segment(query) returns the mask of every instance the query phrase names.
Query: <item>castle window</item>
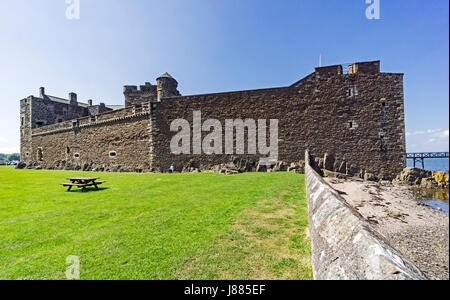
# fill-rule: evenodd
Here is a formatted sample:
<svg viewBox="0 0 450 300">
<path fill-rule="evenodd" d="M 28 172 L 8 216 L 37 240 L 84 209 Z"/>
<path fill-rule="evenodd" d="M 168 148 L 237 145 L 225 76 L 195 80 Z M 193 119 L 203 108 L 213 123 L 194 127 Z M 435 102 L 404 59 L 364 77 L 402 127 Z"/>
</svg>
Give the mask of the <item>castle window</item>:
<svg viewBox="0 0 450 300">
<path fill-rule="evenodd" d="M 117 156 L 117 152 L 115 151 L 110 151 L 109 154 L 110 159 L 111 158 L 115 158 Z"/>
<path fill-rule="evenodd" d="M 70 148 L 68 147 L 66 147 L 66 154 L 69 154 L 70 152 Z"/>
<path fill-rule="evenodd" d="M 23 127 L 24 123 L 24 117 L 22 117 L 21 120 L 21 124 Z"/>
<path fill-rule="evenodd" d="M 26 157 L 29 157 L 30 155 L 29 151 L 28 153 L 27 151 L 25 154 Z"/>
<path fill-rule="evenodd" d="M 44 124 L 45 123 L 41 121 L 37 121 L 36 124 L 37 127 L 42 127 Z"/>
<path fill-rule="evenodd" d="M 97 119 L 95 115 L 93 117 L 92 115 L 90 119 L 91 121 L 92 122 L 96 122 L 96 118 Z"/>
<path fill-rule="evenodd" d="M 350 130 L 353 130 L 357 128 L 358 126 L 358 124 L 353 120 L 349 120 L 351 121 L 348 121 L 347 125 Z"/>
<path fill-rule="evenodd" d="M 37 161 L 43 161 L 43 148 L 38 148 L 37 153 Z"/>
<path fill-rule="evenodd" d="M 73 127 L 77 127 L 78 125 L 78 121 L 73 121 L 72 125 Z"/>
<path fill-rule="evenodd" d="M 80 158 L 80 154 L 78 153 L 76 153 L 72 156 L 76 159 Z"/>
<path fill-rule="evenodd" d="M 351 97 L 356 96 L 358 95 L 358 91 L 356 87 L 351 87 L 353 88 L 348 89 L 347 93 L 347 97 Z"/>
</svg>

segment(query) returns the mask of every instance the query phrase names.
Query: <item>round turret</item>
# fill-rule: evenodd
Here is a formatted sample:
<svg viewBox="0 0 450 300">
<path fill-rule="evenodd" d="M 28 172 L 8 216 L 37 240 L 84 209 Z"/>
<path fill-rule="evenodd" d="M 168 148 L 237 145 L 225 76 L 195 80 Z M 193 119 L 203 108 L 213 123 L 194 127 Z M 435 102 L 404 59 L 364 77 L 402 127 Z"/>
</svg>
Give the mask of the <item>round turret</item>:
<svg viewBox="0 0 450 300">
<path fill-rule="evenodd" d="M 161 99 L 171 97 L 179 96 L 180 94 L 177 89 L 178 85 L 178 83 L 171 75 L 166 72 L 162 75 L 156 79 L 157 83 L 157 97 L 158 101 L 161 101 Z"/>
</svg>

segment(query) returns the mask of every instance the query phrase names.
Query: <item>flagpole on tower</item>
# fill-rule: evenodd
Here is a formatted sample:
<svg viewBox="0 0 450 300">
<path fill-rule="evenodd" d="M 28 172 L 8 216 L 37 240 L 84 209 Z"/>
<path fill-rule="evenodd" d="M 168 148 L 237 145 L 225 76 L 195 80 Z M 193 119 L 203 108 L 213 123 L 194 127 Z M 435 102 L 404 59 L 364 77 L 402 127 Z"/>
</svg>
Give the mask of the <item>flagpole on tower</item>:
<svg viewBox="0 0 450 300">
<path fill-rule="evenodd" d="M 319 67 L 322 67 L 322 54 L 320 54 L 319 59 Z"/>
</svg>

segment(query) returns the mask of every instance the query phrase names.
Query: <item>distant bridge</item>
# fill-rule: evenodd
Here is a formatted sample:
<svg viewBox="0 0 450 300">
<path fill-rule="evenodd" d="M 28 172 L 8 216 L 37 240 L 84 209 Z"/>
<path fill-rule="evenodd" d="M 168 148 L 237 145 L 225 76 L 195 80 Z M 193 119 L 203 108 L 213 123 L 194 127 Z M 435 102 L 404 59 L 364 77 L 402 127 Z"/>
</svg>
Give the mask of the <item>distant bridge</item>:
<svg viewBox="0 0 450 300">
<path fill-rule="evenodd" d="M 449 152 L 428 152 L 426 153 L 407 153 L 407 159 L 412 159 L 414 163 L 414 167 L 416 167 L 416 163 L 421 163 L 422 165 L 422 169 L 426 168 L 424 163 L 425 159 L 440 158 L 449 158 Z"/>
</svg>

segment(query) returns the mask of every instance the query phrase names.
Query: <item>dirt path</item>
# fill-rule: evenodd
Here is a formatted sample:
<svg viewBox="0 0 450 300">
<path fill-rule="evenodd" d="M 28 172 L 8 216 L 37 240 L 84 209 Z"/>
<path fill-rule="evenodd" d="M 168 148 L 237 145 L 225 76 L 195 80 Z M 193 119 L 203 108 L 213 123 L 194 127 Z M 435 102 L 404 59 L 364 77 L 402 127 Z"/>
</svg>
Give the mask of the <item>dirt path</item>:
<svg viewBox="0 0 450 300">
<path fill-rule="evenodd" d="M 407 187 L 387 184 L 385 185 L 369 182 L 349 181 L 327 178 L 327 182 L 340 193 L 349 204 L 357 209 L 366 220 L 377 230 L 381 233 L 407 258 L 418 266 L 431 279 L 449 279 L 449 219 L 448 215 L 430 208 L 414 199 L 411 192 Z"/>
</svg>

